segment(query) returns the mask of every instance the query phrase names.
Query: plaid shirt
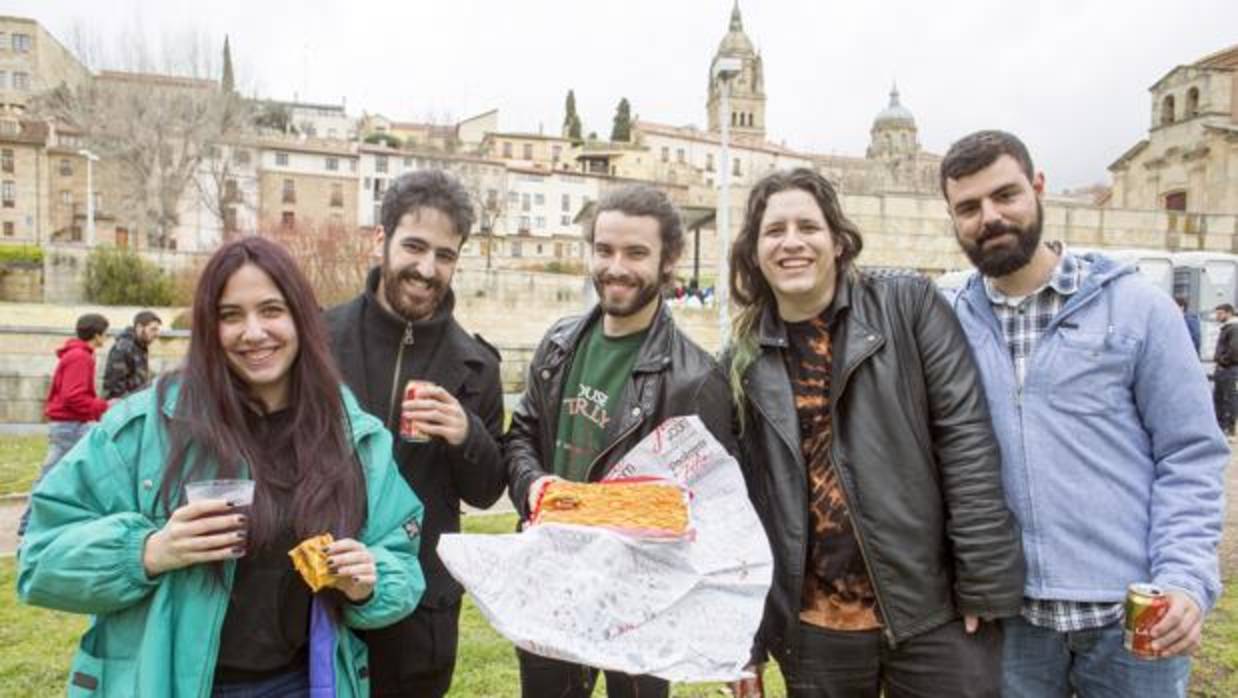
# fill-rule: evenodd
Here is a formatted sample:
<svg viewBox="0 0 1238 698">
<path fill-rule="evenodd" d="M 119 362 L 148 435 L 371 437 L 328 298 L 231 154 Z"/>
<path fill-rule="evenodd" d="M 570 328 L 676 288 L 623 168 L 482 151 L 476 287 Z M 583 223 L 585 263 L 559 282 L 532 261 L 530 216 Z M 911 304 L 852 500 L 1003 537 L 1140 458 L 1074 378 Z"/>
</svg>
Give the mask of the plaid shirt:
<svg viewBox="0 0 1238 698">
<path fill-rule="evenodd" d="M 1053 318 L 1058 314 L 1069 297 L 1078 291 L 1090 270 L 1089 263 L 1068 253 L 1060 243 L 1049 243 L 1060 256 L 1059 262 L 1045 285 L 1025 297 L 1006 296 L 994 286 L 990 278 L 984 277 L 984 287 L 1000 325 L 1014 364 L 1017 385 L 1022 387 L 1028 359 Z M 1119 620 L 1123 613 L 1123 603 L 1069 601 L 1025 598 L 1021 614 L 1031 624 L 1061 632 L 1069 632 L 1105 626 Z"/>
</svg>

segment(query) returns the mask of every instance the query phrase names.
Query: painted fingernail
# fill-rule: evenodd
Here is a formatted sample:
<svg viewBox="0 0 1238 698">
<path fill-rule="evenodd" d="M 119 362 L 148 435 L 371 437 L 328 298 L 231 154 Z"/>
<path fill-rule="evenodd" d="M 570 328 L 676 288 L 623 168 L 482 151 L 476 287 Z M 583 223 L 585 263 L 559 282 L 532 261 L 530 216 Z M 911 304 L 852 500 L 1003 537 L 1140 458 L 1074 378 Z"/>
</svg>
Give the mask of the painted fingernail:
<svg viewBox="0 0 1238 698">
<path fill-rule="evenodd" d="M 244 555 L 245 551 L 245 547 L 233 547 L 232 550 L 233 554 L 238 557 Z"/>
<path fill-rule="evenodd" d="M 246 532 L 244 531 L 237 531 L 235 534 L 236 538 L 240 539 L 242 540 L 246 538 Z"/>
<path fill-rule="evenodd" d="M 247 524 L 248 518 L 244 515 L 240 515 L 237 517 L 238 523 L 238 524 L 243 525 Z"/>
<path fill-rule="evenodd" d="M 234 508 L 238 506 L 239 502 L 232 500 L 230 500 L 226 502 L 226 504 L 229 508 Z"/>
<path fill-rule="evenodd" d="M 361 581 L 359 576 L 353 576 L 351 580 L 355 583 L 360 583 L 360 581 Z"/>
</svg>

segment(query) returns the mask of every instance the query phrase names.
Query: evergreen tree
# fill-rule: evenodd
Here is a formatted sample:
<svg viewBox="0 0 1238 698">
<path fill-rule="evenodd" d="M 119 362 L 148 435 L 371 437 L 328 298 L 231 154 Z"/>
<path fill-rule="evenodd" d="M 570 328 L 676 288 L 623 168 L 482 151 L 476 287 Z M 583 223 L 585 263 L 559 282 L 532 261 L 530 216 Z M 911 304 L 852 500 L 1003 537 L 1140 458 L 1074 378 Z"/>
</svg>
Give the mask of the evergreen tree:
<svg viewBox="0 0 1238 698">
<path fill-rule="evenodd" d="M 616 142 L 625 142 L 630 140 L 631 136 L 631 117 L 630 104 L 626 98 L 621 98 L 616 110 L 610 140 Z"/>
<path fill-rule="evenodd" d="M 235 90 L 234 76 L 230 48 L 229 38 L 225 35 L 225 41 L 223 49 L 223 72 L 221 82 L 222 90 L 227 93 L 231 93 Z"/>
<path fill-rule="evenodd" d="M 566 97 L 565 110 L 565 115 L 562 132 L 564 136 L 578 142 L 581 138 L 582 124 L 576 109 L 574 90 L 570 89 Z"/>
</svg>

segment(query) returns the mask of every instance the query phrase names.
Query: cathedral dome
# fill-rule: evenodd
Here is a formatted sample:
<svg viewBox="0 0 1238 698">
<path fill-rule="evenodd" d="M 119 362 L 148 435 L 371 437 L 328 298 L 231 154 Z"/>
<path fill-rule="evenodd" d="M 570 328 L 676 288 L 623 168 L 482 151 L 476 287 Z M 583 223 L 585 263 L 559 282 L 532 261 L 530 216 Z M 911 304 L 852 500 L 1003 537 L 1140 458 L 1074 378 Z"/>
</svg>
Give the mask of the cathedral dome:
<svg viewBox="0 0 1238 698">
<path fill-rule="evenodd" d="M 915 120 L 913 114 L 899 102 L 899 93 L 895 85 L 890 94 L 890 104 L 878 114 L 874 120 L 874 128 L 885 126 L 915 126 Z"/>
</svg>

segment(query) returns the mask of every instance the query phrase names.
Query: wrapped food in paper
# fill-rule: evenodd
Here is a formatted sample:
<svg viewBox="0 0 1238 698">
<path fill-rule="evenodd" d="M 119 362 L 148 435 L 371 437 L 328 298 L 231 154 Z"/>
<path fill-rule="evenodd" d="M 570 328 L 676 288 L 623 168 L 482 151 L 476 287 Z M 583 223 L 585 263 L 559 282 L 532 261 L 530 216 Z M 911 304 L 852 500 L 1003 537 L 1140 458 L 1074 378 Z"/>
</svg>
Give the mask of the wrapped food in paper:
<svg viewBox="0 0 1238 698">
<path fill-rule="evenodd" d="M 288 553 L 295 568 L 312 591 L 316 593 L 322 589 L 333 585 L 337 578 L 330 573 L 327 561 L 328 557 L 324 549 L 335 541 L 329 532 L 306 539 Z"/>
<path fill-rule="evenodd" d="M 544 488 L 533 511 L 531 523 L 537 525 L 548 523 L 572 524 L 603 527 L 630 535 L 654 538 L 680 538 L 689 535 L 689 493 L 671 479 L 644 477 L 589 483 L 579 483 L 560 480 L 552 482 Z"/>
<path fill-rule="evenodd" d="M 543 656 L 631 674 L 647 674 L 678 682 L 725 681 L 743 677 L 772 578 L 772 555 L 764 530 L 751 505 L 738 464 L 712 436 L 697 417 L 675 417 L 661 424 L 620 461 L 603 481 L 619 485 L 595 485 L 585 490 L 610 502 L 610 490 L 633 478 L 670 484 L 681 494 L 691 492 L 691 505 L 684 508 L 691 537 L 671 538 L 633 535 L 653 520 L 644 512 L 637 515 L 634 529 L 626 519 L 614 527 L 609 507 L 590 507 L 594 517 L 583 522 L 549 521 L 544 500 L 538 524 L 517 535 L 443 535 L 436 552 L 497 631 L 521 648 Z"/>
</svg>

